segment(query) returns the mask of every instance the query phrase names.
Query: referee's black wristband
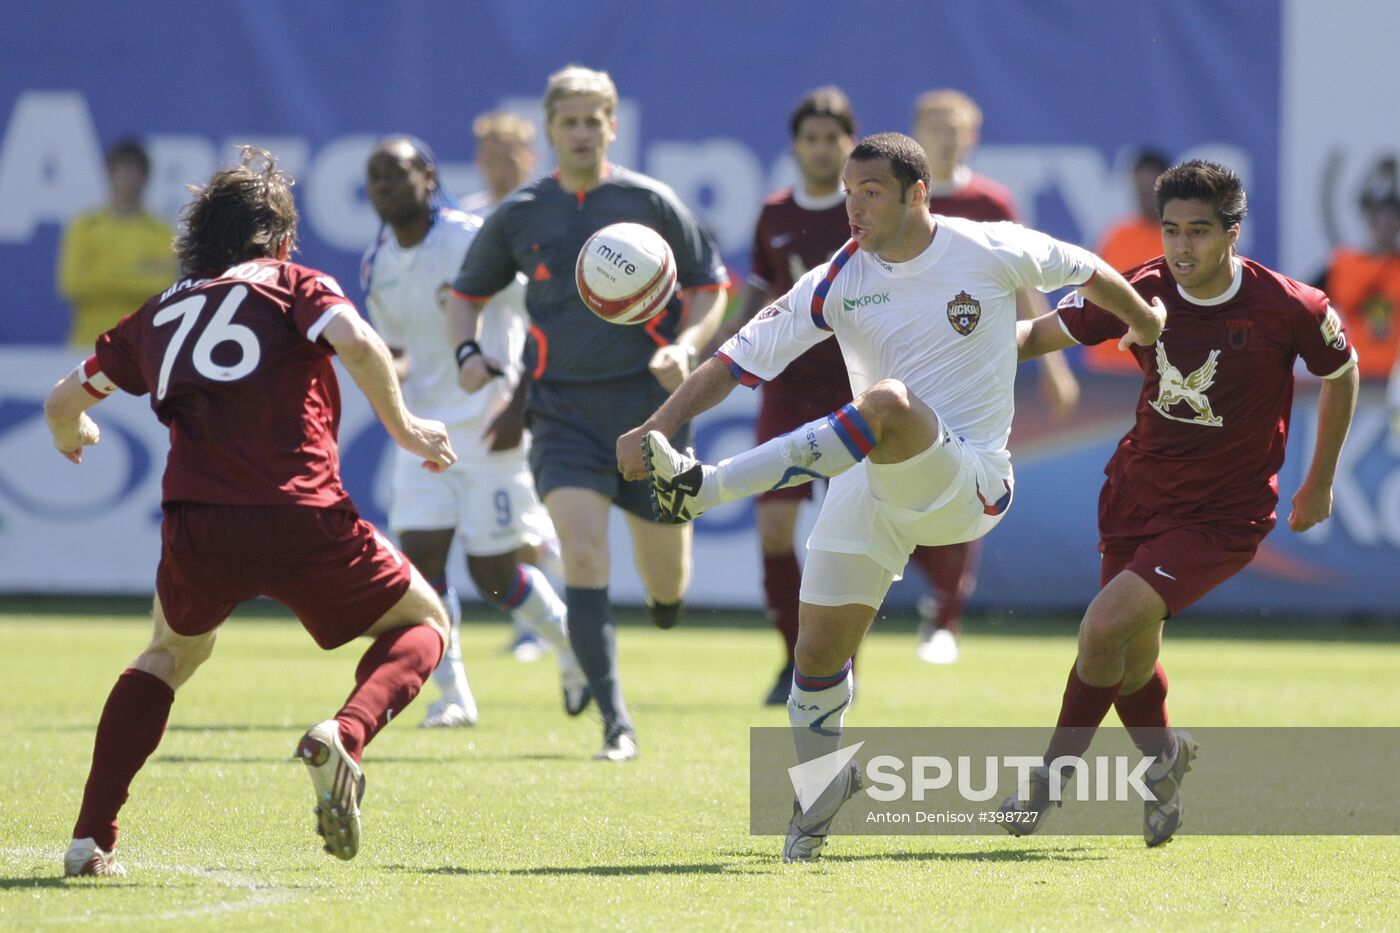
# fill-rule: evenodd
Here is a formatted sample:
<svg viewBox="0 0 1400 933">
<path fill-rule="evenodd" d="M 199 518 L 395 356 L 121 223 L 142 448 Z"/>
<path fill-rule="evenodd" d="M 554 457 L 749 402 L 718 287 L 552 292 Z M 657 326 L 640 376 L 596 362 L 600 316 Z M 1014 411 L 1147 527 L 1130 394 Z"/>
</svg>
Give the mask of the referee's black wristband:
<svg viewBox="0 0 1400 933">
<path fill-rule="evenodd" d="M 455 350 L 455 356 L 458 368 L 460 369 L 467 359 L 475 355 L 483 353 L 478 341 L 469 339 L 464 341 L 457 346 Z"/>
</svg>

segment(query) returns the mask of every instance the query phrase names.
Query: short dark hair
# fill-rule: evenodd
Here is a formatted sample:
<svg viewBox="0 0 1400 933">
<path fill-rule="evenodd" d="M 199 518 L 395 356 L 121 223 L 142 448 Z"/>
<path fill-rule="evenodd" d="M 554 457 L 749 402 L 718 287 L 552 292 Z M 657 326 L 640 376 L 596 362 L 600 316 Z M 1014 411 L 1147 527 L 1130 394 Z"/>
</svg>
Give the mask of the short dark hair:
<svg viewBox="0 0 1400 933">
<path fill-rule="evenodd" d="M 852 106 L 846 94 L 837 86 L 824 86 L 808 93 L 799 103 L 789 119 L 790 138 L 794 139 L 799 135 L 803 121 L 810 117 L 827 117 L 836 121 L 847 135 L 854 137 L 857 133 L 857 123 Z"/>
<path fill-rule="evenodd" d="M 1169 161 L 1160 151 L 1149 149 L 1145 149 L 1138 152 L 1135 156 L 1132 163 L 1132 172 L 1136 172 L 1149 169 L 1153 170 L 1159 175 L 1169 167 Z"/>
<path fill-rule="evenodd" d="M 931 176 L 927 155 L 920 144 L 909 136 L 895 132 L 886 132 L 873 135 L 864 139 L 854 147 L 849 157 L 850 161 L 866 161 L 887 160 L 900 185 L 901 199 L 910 186 L 917 181 L 922 181 L 927 189 Z"/>
<path fill-rule="evenodd" d="M 149 156 L 141 141 L 133 137 L 128 137 L 116 141 L 107 151 L 105 157 L 106 167 L 110 170 L 118 163 L 127 162 L 137 165 L 144 176 L 149 177 L 150 173 L 150 161 Z"/>
<path fill-rule="evenodd" d="M 1225 229 L 1238 225 L 1247 214 L 1247 197 L 1240 178 L 1234 171 L 1218 163 L 1202 160 L 1192 160 L 1171 168 L 1159 176 L 1155 188 L 1159 218 L 1169 200 L 1201 200 L 1210 204 L 1220 218 Z"/>
<path fill-rule="evenodd" d="M 175 252 L 183 274 L 188 276 L 217 275 L 233 265 L 253 259 L 274 257 L 282 241 L 290 237 L 294 248 L 298 217 L 291 190 L 295 180 L 277 167 L 275 157 L 266 150 L 243 145 L 239 165 L 216 172 L 204 187 L 191 187 L 194 197 L 182 213 L 182 228 L 175 241 Z"/>
<path fill-rule="evenodd" d="M 1397 159 L 1391 156 L 1384 156 L 1372 166 L 1364 180 L 1361 194 L 1358 202 L 1363 212 L 1382 208 L 1400 209 L 1400 172 L 1397 172 Z"/>
</svg>

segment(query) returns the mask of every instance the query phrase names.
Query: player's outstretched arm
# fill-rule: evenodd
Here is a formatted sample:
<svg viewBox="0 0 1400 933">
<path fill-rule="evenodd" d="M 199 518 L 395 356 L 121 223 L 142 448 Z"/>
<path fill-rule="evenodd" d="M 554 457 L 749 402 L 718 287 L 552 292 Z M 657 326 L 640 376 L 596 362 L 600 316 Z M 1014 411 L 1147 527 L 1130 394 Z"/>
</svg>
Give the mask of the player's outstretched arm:
<svg viewBox="0 0 1400 933">
<path fill-rule="evenodd" d="M 84 388 L 83 368 L 79 367 L 54 386 L 45 400 L 44 411 L 55 448 L 67 459 L 74 463 L 81 463 L 83 447 L 97 444 L 100 439 L 100 430 L 87 414 L 87 410 L 102 400 Z"/>
<path fill-rule="evenodd" d="M 1088 300 L 1122 320 L 1129 328 L 1119 343 L 1119 350 L 1125 350 L 1134 344 L 1149 346 L 1156 342 L 1165 326 L 1166 311 L 1159 298 L 1149 305 L 1120 274 L 1100 261 L 1099 267 L 1089 282 L 1079 288 L 1080 293 Z"/>
<path fill-rule="evenodd" d="M 336 315 L 323 331 L 323 335 L 336 351 L 346 369 L 368 399 L 392 440 L 400 447 L 424 459 L 423 466 L 433 472 L 441 472 L 457 459 L 442 423 L 416 417 L 406 408 L 389 349 L 366 321 L 348 310 Z"/>
<path fill-rule="evenodd" d="M 643 479 L 646 474 L 641 452 L 641 440 L 644 434 L 654 430 L 670 436 L 689 420 L 723 401 L 738 383 L 737 379 L 723 363 L 712 357 L 698 367 L 646 422 L 620 437 L 616 447 L 619 469 L 625 480 Z"/>
<path fill-rule="evenodd" d="M 1079 402 L 1080 390 L 1078 381 L 1063 353 L 1053 352 L 1041 359 L 1040 374 L 1041 390 L 1055 418 L 1063 419 L 1073 413 Z M 1048 304 L 1043 293 L 1034 288 L 1022 288 L 1017 291 L 1016 298 L 1018 321 L 1033 320 L 1044 315 L 1048 310 Z"/>
<path fill-rule="evenodd" d="M 523 441 L 524 427 L 524 417 L 531 379 L 531 375 L 528 371 L 523 373 L 513 392 L 509 403 L 491 418 L 480 436 L 489 452 L 499 452 L 513 450 L 519 447 Z"/>
<path fill-rule="evenodd" d="M 1052 311 L 1029 321 L 1023 320 L 1017 322 L 1017 336 L 1018 362 L 1022 362 L 1067 348 L 1075 343 L 1059 322 L 1058 312 Z"/>
<path fill-rule="evenodd" d="M 727 290 L 723 288 L 686 290 L 687 314 L 682 331 L 678 335 L 675 342 L 656 351 L 649 364 L 649 370 L 667 391 L 674 391 L 688 375 L 693 359 L 711 341 L 723 318 Z"/>
<path fill-rule="evenodd" d="M 467 392 L 476 392 L 487 384 L 490 380 L 504 371 L 502 363 L 483 354 L 475 343 L 479 339 L 481 311 L 486 302 L 466 298 L 455 292 L 447 296 L 444 307 L 449 346 L 453 347 L 458 363 L 458 383 Z"/>
<path fill-rule="evenodd" d="M 1339 457 L 1353 418 L 1359 387 L 1358 369 L 1353 365 L 1343 375 L 1323 381 L 1318 402 L 1318 423 L 1314 453 L 1306 477 L 1292 500 L 1292 510 L 1288 518 L 1289 528 L 1295 532 L 1302 532 L 1324 521 L 1330 516 L 1332 508 L 1332 486 Z"/>
</svg>

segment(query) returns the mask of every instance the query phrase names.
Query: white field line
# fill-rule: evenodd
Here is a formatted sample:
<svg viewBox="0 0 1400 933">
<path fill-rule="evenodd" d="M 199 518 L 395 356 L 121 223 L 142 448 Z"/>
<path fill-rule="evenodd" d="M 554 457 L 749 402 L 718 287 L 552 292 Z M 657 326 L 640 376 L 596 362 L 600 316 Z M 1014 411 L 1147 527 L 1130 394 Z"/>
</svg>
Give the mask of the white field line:
<svg viewBox="0 0 1400 933">
<path fill-rule="evenodd" d="M 132 869 L 184 875 L 211 882 L 216 885 L 238 891 L 247 892 L 245 896 L 198 906 L 144 914 L 123 913 L 121 920 L 139 922 L 219 915 L 274 906 L 295 899 L 297 892 L 293 889 L 280 887 L 257 880 L 253 876 L 238 872 L 222 870 L 213 870 L 122 859 Z M 63 850 L 32 847 L 0 847 L 0 856 L 11 858 L 43 858 L 61 870 Z M 92 915 L 74 915 L 43 918 L 46 924 L 92 923 Z"/>
</svg>

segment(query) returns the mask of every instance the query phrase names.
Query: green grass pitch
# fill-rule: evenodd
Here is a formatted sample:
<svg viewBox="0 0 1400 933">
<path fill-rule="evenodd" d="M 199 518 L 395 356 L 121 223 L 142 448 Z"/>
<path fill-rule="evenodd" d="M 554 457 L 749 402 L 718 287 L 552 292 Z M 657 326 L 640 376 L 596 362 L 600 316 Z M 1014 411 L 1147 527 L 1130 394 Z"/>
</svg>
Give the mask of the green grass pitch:
<svg viewBox="0 0 1400 933">
<path fill-rule="evenodd" d="M 501 652 L 506 626 L 483 612 L 468 620 L 463 641 L 483 720 L 474 730 L 417 731 L 422 698 L 369 747 L 362 852 L 348 864 L 321 853 L 312 830 L 310 782 L 290 755 L 303 728 L 339 707 L 363 643 L 324 654 L 287 618 L 237 618 L 224 629 L 213 658 L 179 695 L 165 741 L 133 785 L 119 847 L 130 878 L 62 880 L 60 863 L 85 779 L 96 720 L 113 679 L 148 636 L 147 621 L 130 607 L 28 606 L 13 602 L 0 625 L 0 929 L 412 929 L 1125 929 L 1400 928 L 1400 839 L 1393 837 L 1183 837 L 1149 852 L 1138 837 L 834 837 L 819 864 L 783 866 L 779 839 L 747 833 L 747 728 L 786 723 L 784 712 L 757 705 L 778 665 L 777 636 L 744 617 L 719 617 L 666 632 L 631 623 L 620 629 L 623 678 L 639 729 L 641 759 L 622 765 L 589 760 L 602 741 L 596 719 L 568 720 L 560 708 L 553 660 L 521 665 Z M 1223 628 L 1187 620 L 1169 627 L 1164 659 L 1171 679 L 1173 720 L 1182 725 L 1400 725 L 1400 642 L 1394 628 L 1291 627 L 1263 621 Z M 882 622 L 861 651 L 859 703 L 848 721 L 864 725 L 1048 725 L 1075 649 L 1072 623 L 1003 619 L 974 621 L 957 666 L 936 669 L 916 662 L 909 619 Z"/>
</svg>

